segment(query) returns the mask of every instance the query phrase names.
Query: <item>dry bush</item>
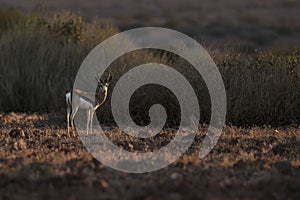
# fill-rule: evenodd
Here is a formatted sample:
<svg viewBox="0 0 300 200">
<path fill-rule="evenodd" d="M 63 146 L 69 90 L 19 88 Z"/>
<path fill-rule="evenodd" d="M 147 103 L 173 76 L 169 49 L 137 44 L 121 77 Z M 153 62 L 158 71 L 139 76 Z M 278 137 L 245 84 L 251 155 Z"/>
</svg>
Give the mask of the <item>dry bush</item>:
<svg viewBox="0 0 300 200">
<path fill-rule="evenodd" d="M 299 66 L 300 58 L 300 54 L 299 50 L 288 52 L 281 51 L 277 52 L 258 52 L 253 55 L 248 55 L 228 50 L 224 54 L 216 50 L 210 50 L 210 54 L 214 59 L 219 69 L 223 79 L 227 95 L 227 123 L 233 125 L 245 126 L 256 125 L 271 125 L 275 126 L 299 124 L 300 120 L 300 70 Z M 157 62 L 172 66 L 187 78 L 194 89 L 197 96 L 201 112 L 201 123 L 207 123 L 210 119 L 210 98 L 205 84 L 201 77 L 193 67 L 187 62 L 179 57 L 163 51 L 159 52 L 152 50 L 139 50 L 123 56 L 122 58 L 113 63 L 110 69 L 115 76 L 112 88 L 119 77 L 131 68 L 140 64 L 151 62 Z M 175 96 L 168 90 L 162 87 L 155 85 L 145 85 L 135 92 L 131 99 L 130 106 L 130 112 L 136 123 L 143 125 L 149 123 L 148 111 L 152 104 L 161 103 L 165 108 L 168 114 L 167 125 L 175 126 L 179 124 L 180 120 L 180 111 L 178 102 Z M 99 109 L 98 118 L 102 123 L 112 123 L 113 119 L 109 102 Z M 131 63 L 126 68 L 122 68 L 122 63 Z"/>
<path fill-rule="evenodd" d="M 0 102 L 0 109 L 4 111 L 9 111 L 13 110 L 18 112 L 25 111 L 54 111 L 61 110 L 64 106 L 64 95 L 67 90 L 70 90 L 77 71 L 84 58 L 93 47 L 106 38 L 116 33 L 117 29 L 109 25 L 97 23 L 94 19 L 94 26 L 81 22 L 71 23 L 74 18 L 81 19 L 78 15 L 66 12 L 61 15 L 57 14 L 56 16 L 45 17 L 33 16 L 28 17 L 26 23 L 19 24 L 15 24 L 1 35 L 0 42 L 0 50 L 1 48 L 0 61 L 1 64 L 0 73 L 1 78 L 0 83 L 0 91 L 2 95 Z M 91 42 L 90 38 L 93 32 L 97 37 Z M 75 31 L 78 29 L 82 31 Z"/>
<path fill-rule="evenodd" d="M 298 49 L 290 53 L 285 52 L 271 53 L 272 52 L 264 53 L 261 52 L 249 57 L 240 54 L 225 56 L 223 63 L 218 64 L 223 77 L 227 93 L 228 110 L 227 118 L 231 123 L 239 125 L 248 125 L 255 124 L 259 125 L 268 124 L 274 125 L 295 124 L 299 124 L 300 120 L 300 79 L 299 81 L 300 73 L 299 63 L 300 61 L 300 53 Z"/>
<path fill-rule="evenodd" d="M 74 78 L 79 67 L 84 58 L 93 47 L 108 37 L 118 32 L 111 24 L 104 23 L 97 19 L 87 22 L 77 14 L 66 12 L 43 16 L 35 15 L 27 17 L 24 23 L 15 23 L 1 34 L 0 43 L 0 77 L 0 110 L 4 111 L 33 112 L 65 112 L 65 105 L 64 98 L 65 92 L 71 89 Z M 300 124 L 300 86 L 299 73 L 300 53 L 298 49 L 292 52 L 282 52 L 268 53 L 258 52 L 253 55 L 242 54 L 238 52 L 210 50 L 210 54 L 216 62 L 222 75 L 226 89 L 228 104 L 227 123 L 238 125 L 269 124 L 273 125 Z M 112 88 L 122 74 L 137 65 L 150 62 L 164 63 L 173 67 L 185 76 L 194 88 L 200 104 L 202 122 L 207 122 L 210 117 L 210 99 L 205 85 L 200 75 L 184 60 L 175 55 L 166 52 L 151 49 L 140 51 L 134 51 L 123 56 L 114 62 L 109 69 L 113 76 Z M 131 99 L 131 113 L 135 121 L 140 124 L 145 124 L 149 123 L 148 110 L 153 103 L 160 103 L 165 106 L 167 111 L 170 115 L 167 122 L 172 125 L 177 125 L 180 118 L 177 100 L 171 92 L 155 85 L 149 85 L 140 89 Z M 110 104 L 106 103 L 99 111 L 99 118 L 104 123 L 113 123 L 113 118 L 110 109 Z"/>
</svg>

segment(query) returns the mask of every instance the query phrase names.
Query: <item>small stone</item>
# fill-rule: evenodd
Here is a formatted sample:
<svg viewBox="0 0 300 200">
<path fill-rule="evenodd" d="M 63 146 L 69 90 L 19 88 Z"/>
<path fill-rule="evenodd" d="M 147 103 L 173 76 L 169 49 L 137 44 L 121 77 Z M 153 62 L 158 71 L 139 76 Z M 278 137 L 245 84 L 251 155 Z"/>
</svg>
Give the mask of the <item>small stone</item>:
<svg viewBox="0 0 300 200">
<path fill-rule="evenodd" d="M 25 137 L 25 134 L 23 130 L 13 129 L 9 132 L 10 137 L 15 138 L 21 138 Z"/>
<path fill-rule="evenodd" d="M 13 142 L 9 144 L 11 145 L 9 147 L 10 151 L 14 151 L 18 150 L 18 143 L 17 142 Z"/>
<path fill-rule="evenodd" d="M 133 144 L 129 143 L 128 146 L 130 149 L 131 150 L 135 149 L 134 148 Z"/>
<path fill-rule="evenodd" d="M 27 148 L 27 143 L 22 139 L 18 141 L 11 142 L 9 148 L 11 151 L 24 150 L 28 149 Z"/>
<path fill-rule="evenodd" d="M 170 177 L 170 178 L 174 180 L 177 179 L 181 179 L 182 177 L 183 176 L 179 173 L 175 172 L 171 174 Z"/>
<path fill-rule="evenodd" d="M 61 134 L 61 137 L 62 138 L 66 139 L 66 138 L 70 137 L 65 133 Z M 58 134 L 55 135 L 58 137 L 60 136 L 59 134 Z"/>
<path fill-rule="evenodd" d="M 275 155 L 279 155 L 281 156 L 285 154 L 286 152 L 287 154 L 289 150 L 287 146 L 288 145 L 282 144 L 281 144 L 274 146 L 272 149 L 272 150 Z"/>
<path fill-rule="evenodd" d="M 19 141 L 18 144 L 18 149 L 22 150 L 26 150 L 27 149 L 27 145 L 25 141 L 23 139 Z"/>
<path fill-rule="evenodd" d="M 107 188 L 108 187 L 108 183 L 104 180 L 100 180 L 100 183 L 103 188 Z"/>
</svg>

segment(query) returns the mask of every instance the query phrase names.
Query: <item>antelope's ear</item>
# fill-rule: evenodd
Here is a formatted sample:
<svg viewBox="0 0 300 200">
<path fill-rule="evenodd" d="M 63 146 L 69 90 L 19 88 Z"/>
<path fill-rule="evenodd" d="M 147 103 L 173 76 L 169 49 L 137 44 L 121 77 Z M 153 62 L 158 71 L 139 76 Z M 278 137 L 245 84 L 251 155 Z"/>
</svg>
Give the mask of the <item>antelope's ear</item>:
<svg viewBox="0 0 300 200">
<path fill-rule="evenodd" d="M 109 76 L 107 80 L 106 79 L 106 83 L 110 83 L 111 79 L 112 81 L 112 76 Z"/>
</svg>

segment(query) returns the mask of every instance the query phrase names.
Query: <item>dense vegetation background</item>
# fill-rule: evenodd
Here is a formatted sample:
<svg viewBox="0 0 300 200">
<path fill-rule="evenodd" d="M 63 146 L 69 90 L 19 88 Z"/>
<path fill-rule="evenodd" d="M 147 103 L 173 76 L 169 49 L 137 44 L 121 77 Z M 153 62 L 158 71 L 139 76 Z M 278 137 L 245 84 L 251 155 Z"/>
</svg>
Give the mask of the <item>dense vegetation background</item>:
<svg viewBox="0 0 300 200">
<path fill-rule="evenodd" d="M 76 12 L 44 12 L 39 11 L 26 15 L 15 9 L 0 10 L 0 110 L 6 112 L 14 111 L 19 112 L 52 112 L 65 113 L 65 93 L 71 89 L 77 71 L 81 63 L 90 50 L 103 40 L 119 32 L 118 28 L 110 23 L 95 18 L 87 20 Z M 227 123 L 237 125 L 272 125 L 277 126 L 281 125 L 300 124 L 300 53 L 299 49 L 263 51 L 258 50 L 250 52 L 224 48 L 220 50 L 213 48 L 206 47 L 216 63 L 222 75 L 226 89 L 228 102 L 227 115 Z M 198 96 L 201 109 L 201 122 L 209 121 L 210 105 L 209 96 L 200 76 L 192 71 L 192 67 L 183 60 L 166 52 L 148 50 L 132 52 L 115 61 L 110 67 L 110 72 L 114 76 L 112 88 L 120 76 L 133 67 L 139 64 L 154 60 L 171 65 L 182 73 L 190 81 Z M 153 102 L 154 95 L 173 115 L 174 121 L 179 119 L 178 109 L 174 108 L 176 98 L 166 91 L 158 93 L 157 86 L 147 86 L 144 91 L 135 94 L 131 101 L 133 117 L 138 121 L 147 121 L 147 109 Z M 108 123 L 114 122 L 110 110 L 108 102 L 100 109 L 99 116 Z M 126 63 L 128 67 L 120 67 Z"/>
<path fill-rule="evenodd" d="M 236 45 L 241 49 L 247 48 L 252 50 L 259 48 L 269 49 L 274 47 L 279 48 L 287 48 L 299 45 L 300 29 L 300 20 L 299 15 L 300 5 L 300 1 L 296 0 L 246 0 L 242 1 L 236 0 L 178 0 L 116 0 L 87 0 L 83 1 L 75 0 L 65 0 L 67 1 L 55 0 L 48 1 L 42 0 L 32 0 L 28 1 L 20 0 L 2 0 L 0 3 L 0 8 L 19 7 L 24 13 L 30 13 L 44 6 L 54 11 L 67 10 L 77 11 L 82 16 L 87 19 L 97 16 L 102 19 L 108 20 L 120 28 L 121 31 L 142 26 L 154 26 L 171 28 L 184 33 L 214 47 L 220 47 Z"/>
</svg>

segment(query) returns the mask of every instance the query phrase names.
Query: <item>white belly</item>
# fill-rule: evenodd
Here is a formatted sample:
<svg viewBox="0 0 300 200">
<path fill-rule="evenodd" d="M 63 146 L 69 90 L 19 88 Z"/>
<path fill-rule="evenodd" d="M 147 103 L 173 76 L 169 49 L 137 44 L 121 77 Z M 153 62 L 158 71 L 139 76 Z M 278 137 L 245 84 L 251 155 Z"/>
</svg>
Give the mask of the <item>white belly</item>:
<svg viewBox="0 0 300 200">
<path fill-rule="evenodd" d="M 91 103 L 81 98 L 80 99 L 79 108 L 82 109 L 86 109 L 84 110 L 90 109 L 94 108 L 93 107 Z"/>
</svg>

